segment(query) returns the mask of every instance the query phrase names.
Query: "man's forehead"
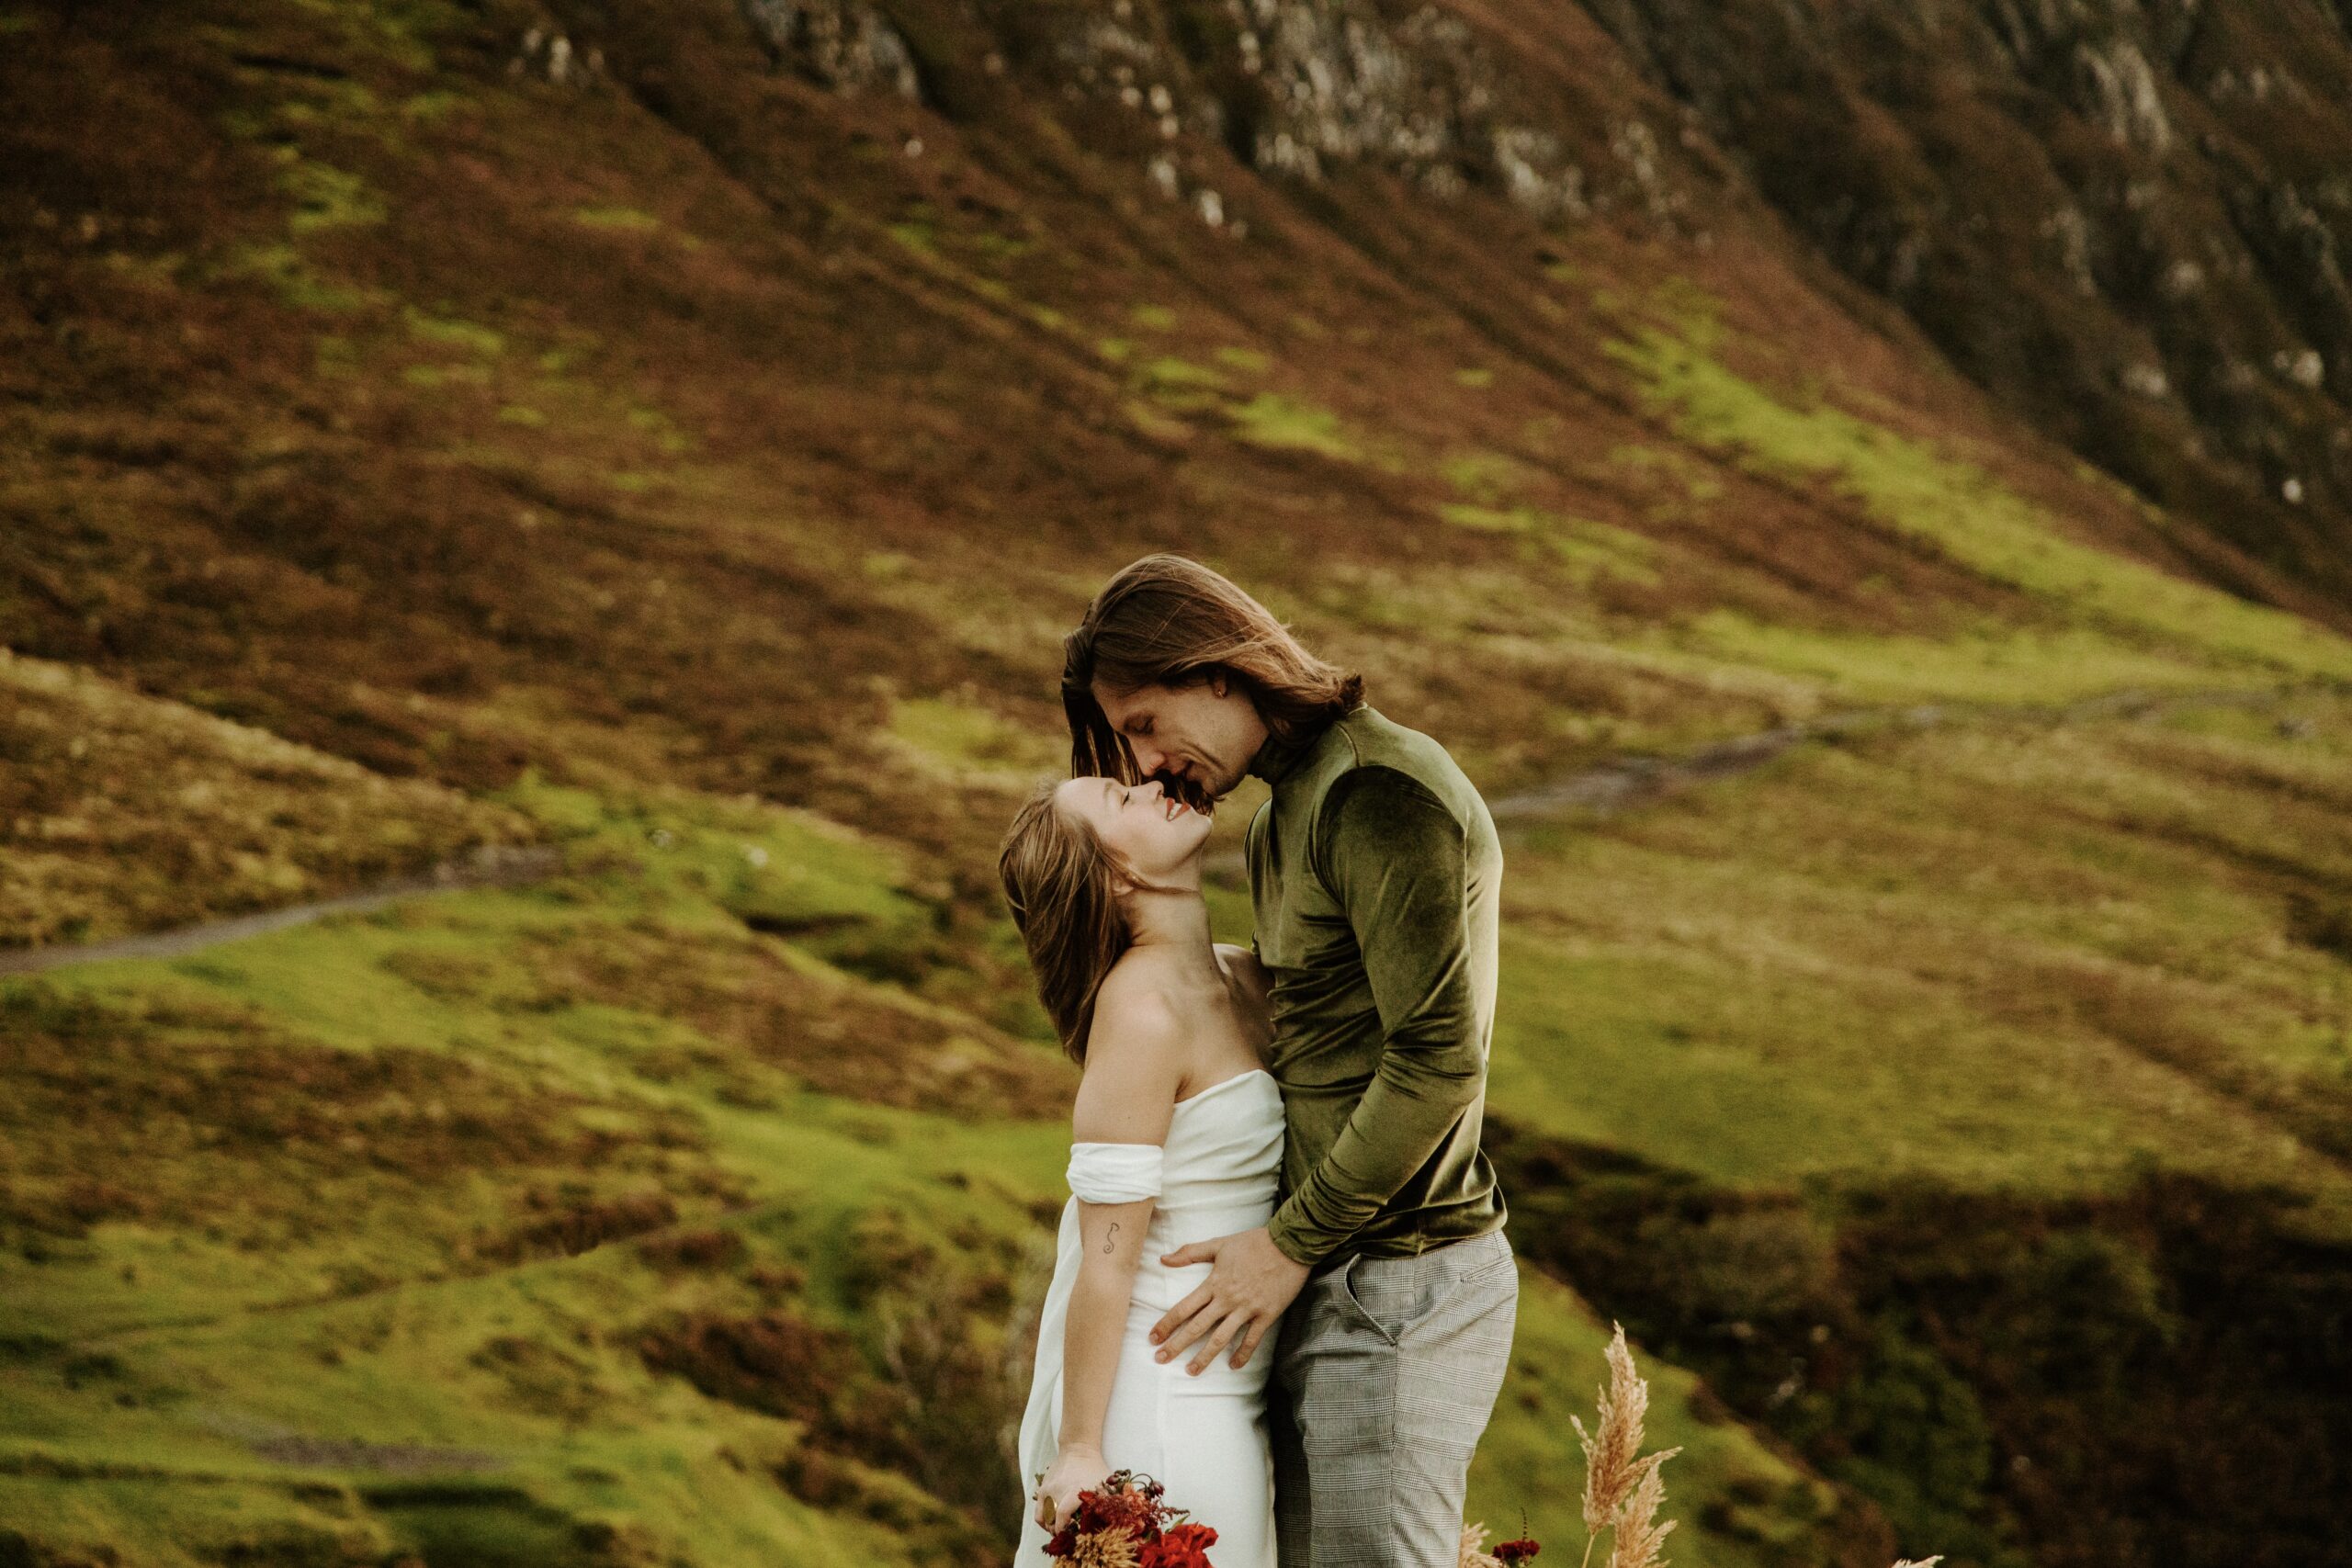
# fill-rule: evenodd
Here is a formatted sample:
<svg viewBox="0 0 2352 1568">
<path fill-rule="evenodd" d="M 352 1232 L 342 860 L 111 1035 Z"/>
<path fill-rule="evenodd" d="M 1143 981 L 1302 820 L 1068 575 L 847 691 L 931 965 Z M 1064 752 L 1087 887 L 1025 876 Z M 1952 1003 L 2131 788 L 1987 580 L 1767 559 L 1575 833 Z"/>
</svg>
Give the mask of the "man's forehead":
<svg viewBox="0 0 2352 1568">
<path fill-rule="evenodd" d="M 1106 718 L 1114 728 L 1123 725 L 1128 717 L 1148 711 L 1154 694 L 1153 689 L 1148 687 L 1134 692 L 1124 694 L 1112 691 L 1098 682 L 1093 686 L 1093 694 Z"/>
</svg>

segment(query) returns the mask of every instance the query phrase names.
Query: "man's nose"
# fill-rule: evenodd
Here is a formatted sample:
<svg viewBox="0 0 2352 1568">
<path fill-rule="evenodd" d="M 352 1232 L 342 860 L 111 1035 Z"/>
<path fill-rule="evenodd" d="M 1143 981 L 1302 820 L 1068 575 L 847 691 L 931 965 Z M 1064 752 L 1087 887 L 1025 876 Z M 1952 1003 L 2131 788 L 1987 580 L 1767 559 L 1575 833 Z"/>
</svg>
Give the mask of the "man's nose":
<svg viewBox="0 0 2352 1568">
<path fill-rule="evenodd" d="M 1147 777 L 1159 773 L 1167 760 L 1167 753 L 1148 744 L 1130 743 L 1138 771 Z"/>
</svg>

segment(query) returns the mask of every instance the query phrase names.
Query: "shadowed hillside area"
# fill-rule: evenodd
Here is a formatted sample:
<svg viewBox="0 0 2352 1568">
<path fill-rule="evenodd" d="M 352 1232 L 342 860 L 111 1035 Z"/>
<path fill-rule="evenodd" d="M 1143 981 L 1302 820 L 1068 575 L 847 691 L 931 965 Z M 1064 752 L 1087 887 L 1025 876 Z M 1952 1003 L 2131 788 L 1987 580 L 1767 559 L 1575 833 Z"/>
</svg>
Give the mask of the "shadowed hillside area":
<svg viewBox="0 0 2352 1568">
<path fill-rule="evenodd" d="M 1674 0 L 203 0 L 0 4 L 0 1566 L 515 1568 L 1009 1562 L 1019 1511 L 1011 1446 L 1061 1201 L 1074 1074 L 1053 1043 L 996 884 L 995 846 L 1021 795 L 1066 763 L 1059 640 L 1111 571 L 1154 549 L 1213 563 L 1458 759 L 1495 807 L 1509 863 L 1488 1122 L 1524 1289 L 1511 1373 L 1472 1476 L 1471 1517 L 1581 1550 L 1579 1447 L 1613 1320 L 1639 1343 L 1680 1568 L 2134 1568 L 2352 1563 L 2352 20 L 2329 0 L 1676 4 Z M 1255 780 L 1217 818 L 1217 934 L 1249 939 L 1238 849 Z M 152 953 L 104 943 L 277 912 L 278 929 Z"/>
</svg>

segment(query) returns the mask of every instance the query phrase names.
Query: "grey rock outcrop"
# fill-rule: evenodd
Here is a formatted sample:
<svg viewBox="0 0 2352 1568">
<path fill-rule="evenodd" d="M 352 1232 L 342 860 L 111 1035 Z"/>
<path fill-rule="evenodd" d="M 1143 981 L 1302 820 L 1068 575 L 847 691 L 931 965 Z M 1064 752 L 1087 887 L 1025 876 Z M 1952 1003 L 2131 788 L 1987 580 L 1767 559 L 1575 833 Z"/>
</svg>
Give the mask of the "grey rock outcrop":
<svg viewBox="0 0 2352 1568">
<path fill-rule="evenodd" d="M 1653 85 L 1681 101 L 1759 192 L 1849 275 L 1900 304 L 1975 379 L 2078 451 L 2280 567 L 2332 574 L 2335 592 L 2352 590 L 2352 300 L 2342 261 L 2352 240 L 2352 179 L 2327 152 L 2352 143 L 2352 50 L 2341 27 L 2304 27 L 2290 7 L 2199 0 L 1585 0 L 1585 6 Z"/>
<path fill-rule="evenodd" d="M 1032 62 L 1056 77 L 1065 94 L 1117 101 L 1167 140 L 1187 130 L 1224 143 L 1233 153 L 1267 175 L 1312 185 L 1351 166 L 1375 167 L 1402 177 L 1432 197 L 1451 200 L 1484 187 L 1545 222 L 1576 218 L 1589 210 L 1591 182 L 1557 130 L 1521 105 L 1510 72 L 1467 23 L 1447 7 L 1432 4 L 1407 7 L 1354 0 L 1114 0 L 1104 5 L 1055 5 L 998 0 L 990 8 L 1010 32 L 1029 32 Z"/>
<path fill-rule="evenodd" d="M 922 98 L 921 79 L 908 42 L 888 17 L 865 0 L 739 0 L 743 15 L 775 62 L 790 65 L 815 81 L 839 91 L 882 89 L 916 102 Z"/>
</svg>

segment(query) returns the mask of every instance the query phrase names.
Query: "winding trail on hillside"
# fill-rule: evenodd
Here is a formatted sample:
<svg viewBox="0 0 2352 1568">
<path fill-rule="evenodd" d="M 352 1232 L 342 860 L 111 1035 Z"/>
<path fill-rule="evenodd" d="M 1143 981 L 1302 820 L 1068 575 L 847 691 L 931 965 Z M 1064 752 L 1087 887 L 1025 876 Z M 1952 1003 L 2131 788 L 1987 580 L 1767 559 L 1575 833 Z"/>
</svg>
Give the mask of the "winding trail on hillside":
<svg viewBox="0 0 2352 1568">
<path fill-rule="evenodd" d="M 2299 692 L 2324 689 L 2324 682 L 2296 682 L 2263 688 L 2120 689 L 2063 704 L 1927 704 L 1849 709 L 1707 744 L 1679 754 L 1623 753 L 1543 784 L 1497 796 L 1488 802 L 1490 813 L 1503 833 L 1564 818 L 1609 816 L 1645 806 L 1686 789 L 1748 773 L 1799 746 L 1972 723 L 2018 722 L 2053 727 L 2111 718 L 2145 719 L 2196 707 L 2273 708 Z M 1209 871 L 1237 878 L 1246 870 L 1240 853 L 1230 852 L 1214 858 Z"/>
<path fill-rule="evenodd" d="M 1794 748 L 1864 736 L 1998 720 L 2057 726 L 2104 718 L 2148 718 L 2191 707 L 2235 706 L 2266 709 L 2312 684 L 2300 682 L 2267 688 L 2218 688 L 2160 692 L 2130 687 L 2064 704 L 1933 704 L 1851 709 L 1702 745 L 1679 754 L 1623 753 L 1538 786 L 1495 797 L 1489 811 L 1504 831 L 1567 818 L 1610 815 L 1644 806 L 1680 791 L 1754 771 Z M 104 961 L 174 959 L 243 939 L 303 925 L 334 915 L 369 911 L 412 897 L 484 887 L 519 887 L 545 880 L 562 869 L 563 856 L 554 846 L 483 847 L 468 858 L 338 897 L 93 943 L 0 951 L 0 980 Z M 1239 852 L 1214 856 L 1206 868 L 1214 875 L 1238 879 L 1245 868 Z"/>
<path fill-rule="evenodd" d="M 389 880 L 346 895 L 168 930 L 90 943 L 0 951 L 0 978 L 26 976 L 70 965 L 117 960 L 146 960 L 179 958 L 224 943 L 310 923 L 332 915 L 369 911 L 411 897 L 477 888 L 521 886 L 547 879 L 562 867 L 562 852 L 551 846 L 482 846 L 464 860 L 443 863 L 422 874 Z"/>
<path fill-rule="evenodd" d="M 1489 807 L 1498 826 L 1554 818 L 1570 812 L 1604 815 L 1643 805 L 1691 785 L 1727 778 L 1754 770 L 1798 745 L 1995 720 L 2060 726 L 2105 718 L 2144 719 L 2188 708 L 2227 706 L 2269 708 L 2307 685 L 2286 684 L 2267 689 L 2225 688 L 2154 692 L 2130 687 L 2064 704 L 1959 705 L 1933 704 L 1848 710 L 1713 743 L 1676 756 L 1623 755 L 1578 772 L 1560 781 L 1498 797 Z"/>
</svg>

